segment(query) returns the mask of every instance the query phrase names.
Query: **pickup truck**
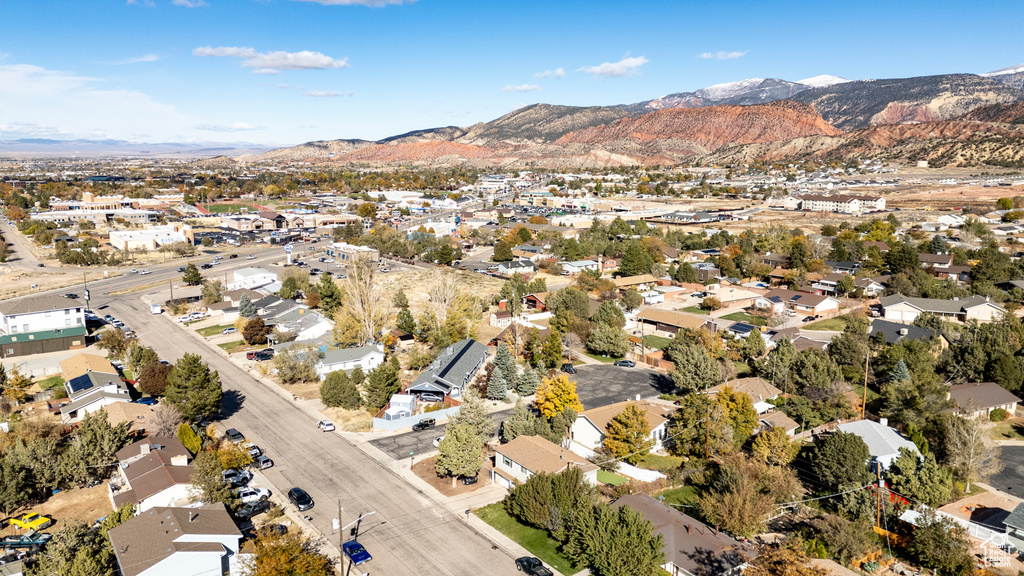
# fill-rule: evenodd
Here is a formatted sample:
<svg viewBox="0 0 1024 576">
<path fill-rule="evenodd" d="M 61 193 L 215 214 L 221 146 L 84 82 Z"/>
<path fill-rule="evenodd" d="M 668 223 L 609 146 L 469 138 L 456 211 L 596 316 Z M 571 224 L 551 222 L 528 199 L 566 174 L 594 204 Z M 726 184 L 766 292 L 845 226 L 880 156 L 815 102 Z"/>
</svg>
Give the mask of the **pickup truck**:
<svg viewBox="0 0 1024 576">
<path fill-rule="evenodd" d="M 553 576 L 552 571 L 543 565 L 543 564 L 537 557 L 521 557 L 515 560 L 518 570 L 529 576 Z"/>
<path fill-rule="evenodd" d="M 38 530 L 47 528 L 53 524 L 53 519 L 34 512 L 30 512 L 18 517 L 9 519 L 9 523 L 19 528 L 27 530 Z"/>
<path fill-rule="evenodd" d="M 0 539 L 0 549 L 6 548 L 13 549 L 32 549 L 44 546 L 53 538 L 52 534 L 46 533 L 39 533 L 36 531 L 30 531 L 22 535 L 9 535 Z"/>
</svg>

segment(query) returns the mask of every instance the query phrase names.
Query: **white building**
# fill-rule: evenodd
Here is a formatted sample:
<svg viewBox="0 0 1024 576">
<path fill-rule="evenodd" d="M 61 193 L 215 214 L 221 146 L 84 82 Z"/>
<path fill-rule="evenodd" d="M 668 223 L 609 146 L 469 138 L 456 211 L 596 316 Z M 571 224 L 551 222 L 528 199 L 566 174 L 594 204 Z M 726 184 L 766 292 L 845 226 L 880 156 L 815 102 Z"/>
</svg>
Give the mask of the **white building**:
<svg viewBox="0 0 1024 576">
<path fill-rule="evenodd" d="M 856 435 L 864 441 L 868 448 L 870 459 L 865 464 L 870 466 L 873 471 L 879 466 L 885 471 L 898 456 L 901 448 L 906 449 L 919 456 L 919 451 L 915 444 L 895 430 L 887 425 L 887 420 L 883 418 L 878 423 L 868 420 L 862 420 L 840 424 L 837 429 L 842 432 Z"/>
<path fill-rule="evenodd" d="M 56 330 L 80 326 L 85 327 L 84 307 L 79 300 L 56 295 L 45 295 L 41 296 L 28 297 L 0 302 L 0 330 L 5 335 Z"/>
<path fill-rule="evenodd" d="M 671 406 L 644 401 L 627 401 L 585 411 L 579 414 L 571 427 L 570 436 L 571 442 L 583 448 L 583 452 L 589 451 L 593 452 L 602 447 L 609 423 L 629 406 L 635 406 L 643 412 L 648 422 L 650 430 L 650 438 L 655 441 L 652 450 L 659 450 L 662 446 L 661 442 L 666 437 L 668 425 L 674 412 Z"/>
<path fill-rule="evenodd" d="M 250 554 L 240 553 L 241 534 L 223 503 L 187 508 L 159 507 L 147 510 L 109 531 L 109 538 L 122 576 L 238 576 L 244 573 Z"/>
<path fill-rule="evenodd" d="M 597 466 L 569 450 L 538 436 L 518 436 L 511 441 L 495 447 L 495 465 L 492 471 L 491 481 L 510 489 L 516 484 L 525 482 L 532 476 L 538 473 L 556 474 L 570 467 L 577 467 L 581 469 L 584 479 L 592 485 L 596 485 Z"/>
<path fill-rule="evenodd" d="M 139 513 L 160 506 L 179 506 L 189 503 L 194 494 L 191 478 L 195 468 L 189 463 L 191 454 L 177 438 L 150 436 L 119 450 L 116 454 L 118 462 L 117 473 L 108 485 L 108 495 L 113 506 L 117 508 L 126 503 L 135 504 Z"/>
<path fill-rule="evenodd" d="M 168 225 L 152 225 L 143 230 L 116 230 L 109 233 L 111 247 L 121 250 L 155 250 L 164 245 L 183 243 L 194 244 L 194 238 L 191 226 L 185 224 L 177 223 Z"/>
<path fill-rule="evenodd" d="M 325 351 L 323 358 L 319 360 L 316 366 L 317 373 L 322 381 L 331 372 L 342 370 L 348 373 L 358 367 L 366 374 L 384 362 L 385 356 L 380 345 L 370 345 L 352 348 L 329 349 Z"/>
<path fill-rule="evenodd" d="M 565 262 L 561 263 L 563 273 L 571 275 L 578 274 L 588 270 L 600 270 L 600 265 L 597 261 L 589 260 L 581 260 L 583 261 Z"/>
<path fill-rule="evenodd" d="M 61 419 L 66 424 L 73 424 L 78 422 L 85 416 L 117 402 L 131 402 L 131 395 L 125 384 L 111 366 L 108 372 L 89 371 L 84 374 L 67 380 L 64 385 L 70 403 L 61 407 Z"/>
<path fill-rule="evenodd" d="M 824 211 L 842 213 L 859 213 L 863 212 L 885 210 L 885 199 L 881 197 L 854 195 L 824 195 L 807 194 L 800 196 L 788 196 L 783 199 L 783 206 L 789 210 Z"/>
<path fill-rule="evenodd" d="M 278 281 L 277 274 L 262 268 L 256 267 L 247 267 L 233 271 L 233 281 L 227 285 L 227 290 L 234 290 L 245 289 L 254 290 L 274 283 Z"/>
</svg>

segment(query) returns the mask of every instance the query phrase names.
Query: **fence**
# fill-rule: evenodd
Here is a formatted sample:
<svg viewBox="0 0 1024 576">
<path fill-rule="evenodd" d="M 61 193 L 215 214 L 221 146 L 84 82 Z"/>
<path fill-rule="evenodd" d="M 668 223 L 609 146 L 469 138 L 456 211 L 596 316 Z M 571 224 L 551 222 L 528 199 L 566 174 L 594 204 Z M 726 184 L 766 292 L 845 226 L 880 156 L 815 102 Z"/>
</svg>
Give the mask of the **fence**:
<svg viewBox="0 0 1024 576">
<path fill-rule="evenodd" d="M 650 482 L 667 477 L 662 473 L 652 470 L 638 468 L 624 462 L 619 462 L 616 471 L 621 474 L 644 482 Z M 569 441 L 568 448 L 573 452 L 587 459 L 591 459 L 595 456 L 593 451 L 574 441 Z"/>
<path fill-rule="evenodd" d="M 372 420 L 373 428 L 381 430 L 387 430 L 391 431 L 412 426 L 422 420 L 436 418 L 448 418 L 458 412 L 460 408 L 457 406 L 446 409 L 434 411 L 398 419 L 390 420 L 374 417 Z"/>
</svg>

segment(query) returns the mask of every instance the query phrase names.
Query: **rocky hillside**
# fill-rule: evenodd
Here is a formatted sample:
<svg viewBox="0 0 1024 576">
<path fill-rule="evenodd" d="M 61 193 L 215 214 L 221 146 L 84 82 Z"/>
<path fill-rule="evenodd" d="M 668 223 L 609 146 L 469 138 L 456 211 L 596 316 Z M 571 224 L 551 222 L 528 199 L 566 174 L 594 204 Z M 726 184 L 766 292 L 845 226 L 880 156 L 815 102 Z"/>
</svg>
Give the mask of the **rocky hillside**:
<svg viewBox="0 0 1024 576">
<path fill-rule="evenodd" d="M 787 98 L 808 89 L 808 85 L 775 78 L 754 78 L 735 82 L 715 85 L 692 92 L 675 93 L 655 99 L 629 105 L 622 107 L 634 113 L 643 113 L 668 108 L 685 108 L 713 106 L 724 104 L 747 105 L 760 104 Z"/>
<path fill-rule="evenodd" d="M 501 144 L 519 145 L 549 143 L 572 131 L 605 124 L 630 115 L 629 111 L 613 107 L 578 107 L 537 104 L 518 109 L 491 122 L 477 124 L 469 128 L 465 134 L 456 141 L 461 143 L 485 146 L 493 146 Z"/>
<path fill-rule="evenodd" d="M 291 147 L 272 150 L 259 157 L 260 160 L 275 161 L 305 159 L 324 159 L 343 154 L 371 145 L 373 142 L 362 140 L 330 140 L 328 141 L 314 141 Z M 251 158 L 242 158 L 248 160 Z"/>
<path fill-rule="evenodd" d="M 964 120 L 970 120 L 984 122 L 991 122 L 1013 124 L 1024 124 L 1024 100 L 1009 104 L 996 104 L 976 109 L 961 117 Z"/>
<path fill-rule="evenodd" d="M 1024 92 L 984 77 L 966 74 L 957 74 L 899 79 L 856 81 L 807 90 L 793 96 L 793 100 L 810 104 L 830 123 L 846 131 L 873 125 L 912 122 L 925 122 L 955 118 L 979 107 L 991 104 L 1013 102 L 1024 98 Z"/>
</svg>

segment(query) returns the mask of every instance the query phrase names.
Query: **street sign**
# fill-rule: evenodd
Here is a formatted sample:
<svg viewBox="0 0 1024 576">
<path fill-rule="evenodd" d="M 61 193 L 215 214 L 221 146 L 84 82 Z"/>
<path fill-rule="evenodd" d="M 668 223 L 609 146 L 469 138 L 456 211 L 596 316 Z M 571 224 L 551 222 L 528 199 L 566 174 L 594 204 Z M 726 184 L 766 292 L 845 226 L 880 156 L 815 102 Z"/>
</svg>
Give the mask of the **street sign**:
<svg viewBox="0 0 1024 576">
<path fill-rule="evenodd" d="M 289 245 L 286 245 L 285 248 L 286 252 L 292 252 L 292 247 L 289 243 Z"/>
</svg>

